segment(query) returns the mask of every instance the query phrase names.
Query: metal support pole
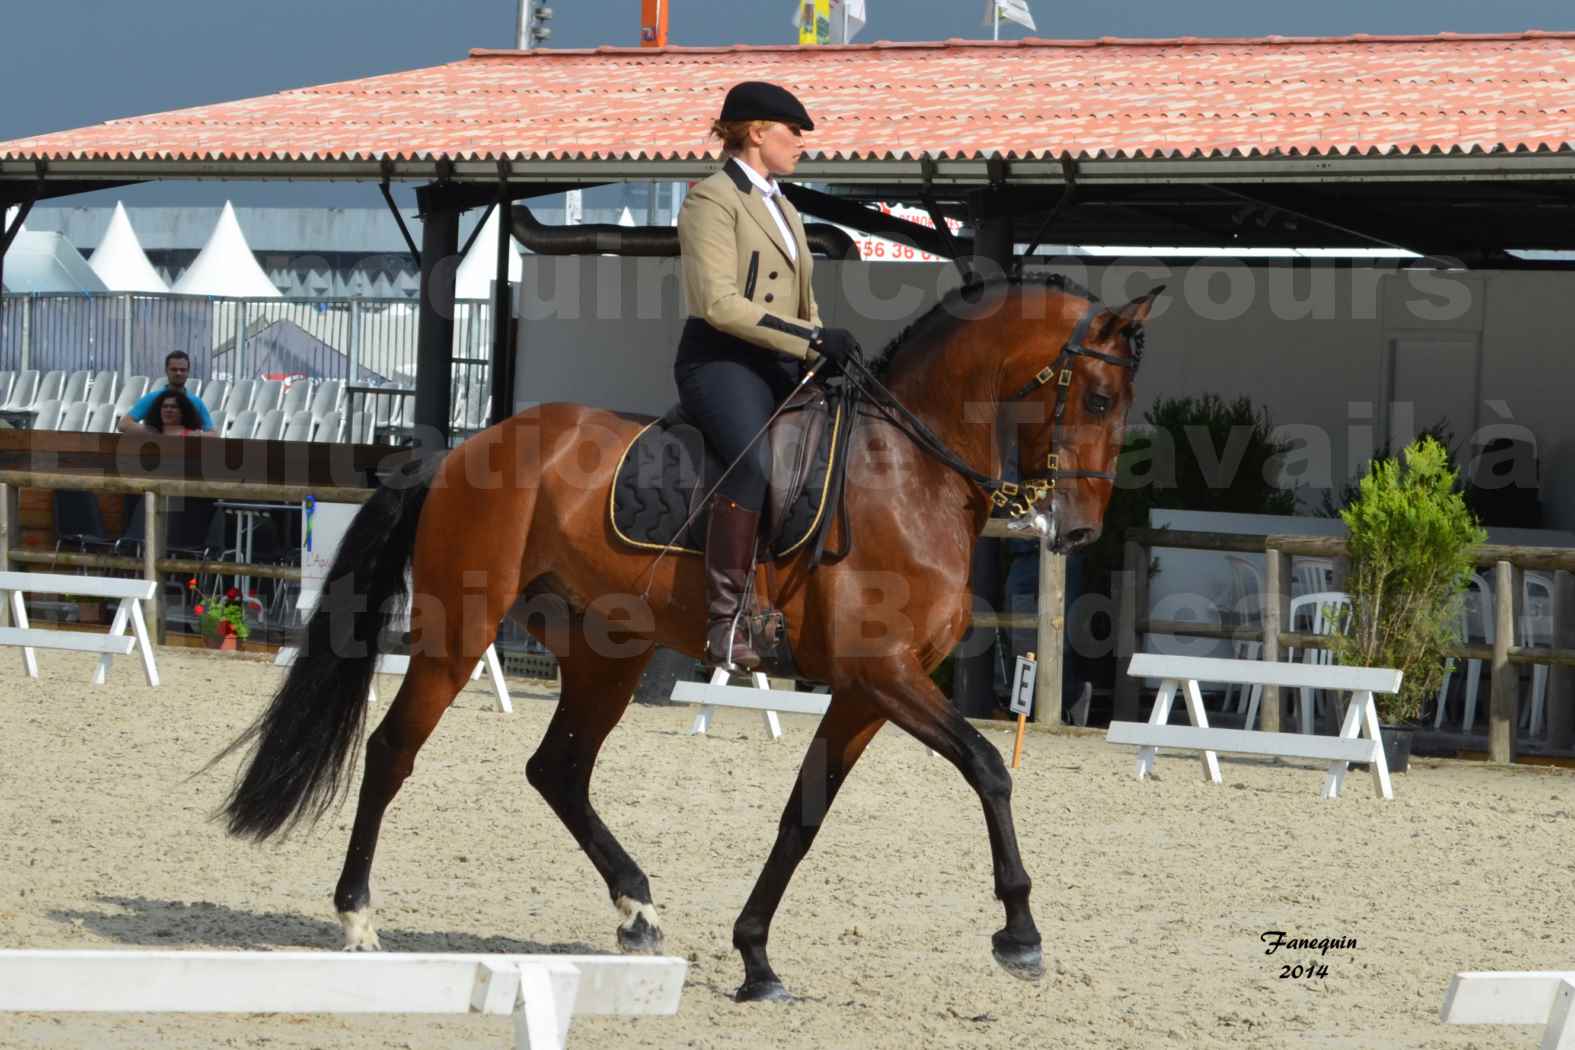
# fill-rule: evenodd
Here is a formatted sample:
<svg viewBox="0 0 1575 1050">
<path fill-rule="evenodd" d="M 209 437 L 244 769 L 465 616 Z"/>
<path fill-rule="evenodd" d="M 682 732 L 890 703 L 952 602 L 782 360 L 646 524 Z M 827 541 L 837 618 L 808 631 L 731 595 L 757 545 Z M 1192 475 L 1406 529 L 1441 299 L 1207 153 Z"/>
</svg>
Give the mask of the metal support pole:
<svg viewBox="0 0 1575 1050">
<path fill-rule="evenodd" d="M 33 293 L 28 293 L 21 296 L 21 341 L 19 361 L 19 370 L 25 370 L 31 368 L 31 330 Z"/>
<path fill-rule="evenodd" d="M 131 374 L 133 326 L 134 297 L 132 293 L 125 293 L 121 298 L 123 310 L 122 333 L 121 375 L 122 383 L 128 381 Z"/>
<path fill-rule="evenodd" d="M 362 327 L 362 319 L 361 303 L 359 299 L 351 299 L 350 307 L 347 364 L 348 383 L 355 384 L 360 383 Z"/>
<path fill-rule="evenodd" d="M 234 337 L 235 346 L 232 367 L 232 380 L 240 380 L 246 376 L 245 347 L 245 300 L 237 300 L 233 302 L 236 310 Z"/>
<path fill-rule="evenodd" d="M 508 184 L 500 180 L 496 207 L 499 217 L 496 250 L 496 270 L 492 301 L 491 406 L 490 423 L 495 425 L 504 421 L 513 414 L 514 398 L 514 350 L 509 341 L 511 313 L 511 286 L 509 282 L 509 256 L 512 250 L 511 224 L 508 220 L 510 202 Z"/>
<path fill-rule="evenodd" d="M 454 329 L 456 256 L 459 243 L 459 209 L 438 187 L 428 186 L 417 191 L 423 223 L 420 257 L 421 270 L 414 425 L 446 445 L 450 432 L 452 345 Z"/>
</svg>

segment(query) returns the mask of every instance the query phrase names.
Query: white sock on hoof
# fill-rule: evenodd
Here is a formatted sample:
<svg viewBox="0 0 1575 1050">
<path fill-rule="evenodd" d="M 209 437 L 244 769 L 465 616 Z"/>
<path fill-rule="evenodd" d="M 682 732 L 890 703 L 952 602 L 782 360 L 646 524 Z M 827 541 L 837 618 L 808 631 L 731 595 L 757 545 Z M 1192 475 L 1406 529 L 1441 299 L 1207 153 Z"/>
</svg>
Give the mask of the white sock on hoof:
<svg viewBox="0 0 1575 1050">
<path fill-rule="evenodd" d="M 620 913 L 624 916 L 624 921 L 620 924 L 623 929 L 630 929 L 634 926 L 636 919 L 643 916 L 646 922 L 655 930 L 661 930 L 660 922 L 653 904 L 639 902 L 627 896 L 621 896 L 616 899 L 615 904 Z"/>
<path fill-rule="evenodd" d="M 341 911 L 337 913 L 344 932 L 344 950 L 353 952 L 360 951 L 381 951 L 381 945 L 373 924 L 372 909 L 368 907 L 358 911 L 349 912 Z"/>
</svg>

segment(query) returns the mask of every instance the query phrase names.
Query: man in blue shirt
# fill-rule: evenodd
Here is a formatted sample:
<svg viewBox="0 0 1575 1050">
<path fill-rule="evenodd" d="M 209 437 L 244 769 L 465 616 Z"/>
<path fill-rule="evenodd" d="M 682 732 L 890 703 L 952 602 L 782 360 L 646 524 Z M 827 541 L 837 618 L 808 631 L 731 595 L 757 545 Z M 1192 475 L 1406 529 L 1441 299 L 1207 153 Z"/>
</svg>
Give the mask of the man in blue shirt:
<svg viewBox="0 0 1575 1050">
<path fill-rule="evenodd" d="M 143 422 L 151 408 L 155 398 L 166 390 L 172 390 L 184 394 L 192 403 L 201 419 L 203 431 L 212 431 L 214 427 L 210 413 L 202 400 L 185 389 L 190 370 L 189 356 L 183 351 L 176 350 L 168 354 L 165 359 L 166 387 L 151 389 L 128 410 L 118 423 L 118 429 L 124 433 L 155 432 L 154 428 L 147 425 Z"/>
</svg>

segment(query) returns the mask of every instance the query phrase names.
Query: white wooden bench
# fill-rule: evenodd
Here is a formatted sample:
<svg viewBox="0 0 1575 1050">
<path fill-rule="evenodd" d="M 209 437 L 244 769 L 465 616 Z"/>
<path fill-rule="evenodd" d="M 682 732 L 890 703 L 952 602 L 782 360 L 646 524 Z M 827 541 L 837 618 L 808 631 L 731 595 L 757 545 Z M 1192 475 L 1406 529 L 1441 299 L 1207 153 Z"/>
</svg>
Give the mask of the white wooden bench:
<svg viewBox="0 0 1575 1050">
<path fill-rule="evenodd" d="M 620 956 L 222 951 L 58 950 L 0 950 L 0 1011 L 70 1012 L 514 1014 L 516 1048 L 558 1050 L 564 1046 L 573 1015 L 666 1016 L 676 1014 L 688 965 L 682 958 Z"/>
<path fill-rule="evenodd" d="M 1446 994 L 1441 1016 L 1443 1023 L 1455 1024 L 1544 1025 L 1540 1050 L 1575 1050 L 1575 971 L 1567 972 L 1462 972 L 1455 975 Z"/>
<path fill-rule="evenodd" d="M 1138 746 L 1137 775 L 1140 780 L 1152 772 L 1158 747 L 1201 751 L 1204 773 L 1212 783 L 1221 783 L 1217 752 L 1299 758 L 1329 762 L 1321 797 L 1337 798 L 1350 762 L 1368 762 L 1378 796 L 1392 800 L 1392 786 L 1379 735 L 1374 693 L 1395 693 L 1401 685 L 1399 670 L 1193 657 L 1143 653 L 1133 655 L 1127 674 L 1139 678 L 1156 678 L 1162 681 L 1148 723 L 1112 722 L 1106 737 L 1109 743 Z M 1203 681 L 1351 691 L 1353 695 L 1338 737 L 1209 728 L 1198 684 Z M 1168 725 L 1176 692 L 1182 691 L 1193 726 Z"/>
<path fill-rule="evenodd" d="M 690 735 L 702 735 L 706 733 L 717 708 L 724 706 L 762 711 L 767 732 L 772 739 L 779 739 L 782 734 L 778 712 L 824 715 L 829 707 L 829 695 L 772 689 L 766 674 L 759 672 L 749 673 L 753 686 L 734 686 L 729 684 L 732 676 L 725 669 L 714 669 L 709 683 L 680 680 L 675 682 L 671 695 L 672 700 L 683 703 L 697 703 L 702 705 L 691 727 Z"/>
<path fill-rule="evenodd" d="M 142 603 L 154 599 L 157 583 L 140 579 L 8 571 L 0 572 L 0 591 L 9 592 L 13 626 L 0 628 L 0 644 L 21 646 L 26 674 L 35 679 L 39 677 L 35 649 L 68 650 L 103 654 L 91 680 L 94 685 L 104 685 L 114 655 L 129 655 L 134 648 L 139 649 L 148 685 L 158 687 L 159 679 Z M 31 592 L 79 595 L 120 600 L 108 633 L 30 628 L 23 594 Z M 135 636 L 125 633 L 129 624 Z"/>
</svg>

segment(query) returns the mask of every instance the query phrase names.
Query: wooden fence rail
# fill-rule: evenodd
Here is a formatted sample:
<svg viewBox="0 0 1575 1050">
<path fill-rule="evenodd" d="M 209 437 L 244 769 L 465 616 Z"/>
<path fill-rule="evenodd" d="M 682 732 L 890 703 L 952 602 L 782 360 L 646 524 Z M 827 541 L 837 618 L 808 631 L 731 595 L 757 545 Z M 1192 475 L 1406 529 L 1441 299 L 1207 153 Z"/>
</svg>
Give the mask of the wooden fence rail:
<svg viewBox="0 0 1575 1050">
<path fill-rule="evenodd" d="M 9 571 L 14 564 L 140 572 L 143 578 L 157 583 L 165 574 L 222 572 L 229 575 L 300 581 L 299 567 L 163 557 L 162 539 L 169 496 L 264 500 L 283 503 L 301 502 L 308 495 L 326 502 L 363 503 L 372 496 L 372 488 L 243 482 L 216 482 L 168 478 L 0 470 L 0 571 Z M 141 494 L 144 500 L 144 541 L 141 559 L 103 554 L 49 552 L 15 546 L 20 534 L 17 495 L 20 487 L 86 491 L 96 493 Z M 154 593 L 151 628 L 157 643 L 166 640 L 163 588 Z"/>
<path fill-rule="evenodd" d="M 1239 534 L 1135 528 L 1127 533 L 1123 569 L 1119 576 L 1117 651 L 1122 662 L 1136 650 L 1142 633 L 1263 641 L 1262 660 L 1280 660 L 1286 647 L 1327 647 L 1315 636 L 1288 630 L 1291 556 L 1345 558 L 1347 551 L 1344 538 Z M 1575 549 L 1482 544 L 1472 548 L 1474 564 L 1493 567 L 1494 643 L 1490 645 L 1461 644 L 1449 652 L 1456 658 L 1481 660 L 1491 665 L 1491 693 L 1488 742 L 1491 761 L 1514 762 L 1517 746 L 1519 664 L 1549 664 L 1546 704 L 1549 744 L 1566 749 L 1575 741 L 1575 574 Z M 1265 596 L 1261 629 L 1148 620 L 1148 572 L 1154 548 L 1265 554 Z M 1552 649 L 1515 645 L 1525 568 L 1554 572 Z M 1118 674 L 1114 704 L 1116 719 L 1135 720 L 1140 682 Z M 1279 732 L 1281 707 L 1278 687 L 1266 686 L 1261 711 L 1264 730 Z"/>
</svg>

